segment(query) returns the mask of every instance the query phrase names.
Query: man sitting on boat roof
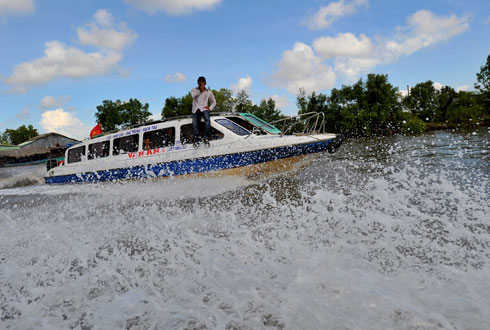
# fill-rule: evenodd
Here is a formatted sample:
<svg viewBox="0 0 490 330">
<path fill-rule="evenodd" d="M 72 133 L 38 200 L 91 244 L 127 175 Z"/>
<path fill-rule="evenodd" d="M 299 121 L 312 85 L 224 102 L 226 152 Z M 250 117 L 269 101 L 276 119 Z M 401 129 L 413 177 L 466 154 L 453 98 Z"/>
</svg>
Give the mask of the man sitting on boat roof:
<svg viewBox="0 0 490 330">
<path fill-rule="evenodd" d="M 209 111 L 212 111 L 216 105 L 216 101 L 214 96 L 212 92 L 205 87 L 206 83 L 205 77 L 201 76 L 197 79 L 198 86 L 191 90 L 191 95 L 193 99 L 192 107 L 193 121 L 193 138 L 194 146 L 197 146 L 198 140 L 198 133 L 199 123 L 201 119 L 201 116 L 203 116 L 205 121 L 205 128 L 204 135 L 203 139 L 205 144 L 209 144 L 210 128 L 210 116 Z"/>
</svg>

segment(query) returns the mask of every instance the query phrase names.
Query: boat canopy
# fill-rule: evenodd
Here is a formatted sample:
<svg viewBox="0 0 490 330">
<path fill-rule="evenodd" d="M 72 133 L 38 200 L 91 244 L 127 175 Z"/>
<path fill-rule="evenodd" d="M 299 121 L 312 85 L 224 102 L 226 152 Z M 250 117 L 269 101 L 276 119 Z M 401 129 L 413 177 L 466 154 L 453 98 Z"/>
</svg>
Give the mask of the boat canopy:
<svg viewBox="0 0 490 330">
<path fill-rule="evenodd" d="M 267 132 L 271 134 L 280 134 L 281 132 L 279 129 L 263 120 L 256 116 L 250 113 L 239 113 L 240 116 L 251 123 Z"/>
</svg>

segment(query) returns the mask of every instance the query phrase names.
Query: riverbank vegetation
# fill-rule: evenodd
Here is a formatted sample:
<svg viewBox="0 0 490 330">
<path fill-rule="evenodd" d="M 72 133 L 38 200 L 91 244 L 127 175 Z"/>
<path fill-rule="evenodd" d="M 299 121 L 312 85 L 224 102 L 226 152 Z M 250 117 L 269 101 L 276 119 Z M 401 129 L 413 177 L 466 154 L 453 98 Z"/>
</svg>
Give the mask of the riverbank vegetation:
<svg viewBox="0 0 490 330">
<path fill-rule="evenodd" d="M 490 125 L 490 114 L 487 96 L 483 93 L 466 91 L 456 91 L 451 87 L 447 86 L 437 89 L 432 81 L 417 83 L 404 97 L 398 89 L 390 84 L 387 75 L 369 74 L 366 80 L 361 79 L 356 83 L 350 86 L 343 86 L 339 89 L 333 89 L 329 95 L 312 93 L 306 96 L 303 90 L 298 96 L 297 101 L 300 113 L 315 111 L 324 113 L 327 121 L 327 130 L 353 137 L 360 137 L 378 135 L 389 135 L 398 133 L 415 134 L 428 130 L 464 127 L 485 126 Z"/>
<path fill-rule="evenodd" d="M 2 133 L 0 133 L 0 144 L 11 145 L 17 145 L 39 135 L 37 130 L 31 125 L 27 126 L 23 125 L 15 129 L 7 129 Z"/>
<path fill-rule="evenodd" d="M 454 128 L 465 128 L 490 125 L 490 54 L 485 64 L 480 69 L 474 91 L 457 91 L 448 85 L 437 88 L 431 80 L 416 84 L 404 94 L 389 82 L 388 75 L 378 74 L 368 74 L 366 79 L 361 79 L 352 85 L 334 89 L 328 94 L 312 92 L 308 94 L 303 90 L 299 91 L 296 101 L 298 113 L 319 112 L 325 115 L 327 131 L 342 134 L 348 137 L 357 137 L 398 134 L 416 134 L 428 130 Z M 212 90 L 217 100 L 216 110 L 226 112 L 234 110 L 240 112 L 250 112 L 270 122 L 284 117 L 272 98 L 254 105 L 246 91 L 240 91 L 235 98 L 229 89 Z M 189 114 L 193 98 L 189 93 L 182 97 L 168 97 L 161 113 L 162 119 Z"/>
<path fill-rule="evenodd" d="M 428 130 L 454 128 L 464 128 L 490 125 L 490 54 L 478 73 L 474 91 L 457 91 L 448 85 L 437 88 L 431 80 L 416 84 L 404 94 L 389 82 L 388 75 L 378 74 L 368 74 L 366 79 L 361 79 L 352 85 L 334 89 L 328 94 L 312 92 L 308 94 L 303 90 L 299 91 L 296 101 L 299 114 L 317 112 L 325 114 L 327 131 L 342 134 L 348 137 L 359 137 L 398 134 L 415 134 Z M 217 100 L 216 110 L 227 112 L 233 110 L 240 112 L 250 112 L 270 122 L 284 117 L 272 98 L 254 105 L 246 91 L 240 91 L 235 98 L 229 89 L 212 90 Z M 172 97 L 167 98 L 161 113 L 162 119 L 189 114 L 193 98 L 189 93 L 180 98 Z"/>
<path fill-rule="evenodd" d="M 120 100 L 113 101 L 109 100 L 104 100 L 102 105 L 97 106 L 97 111 L 95 114 L 96 120 L 102 127 L 105 132 L 112 131 L 125 127 L 134 125 L 148 121 L 152 114 L 149 110 L 149 103 L 142 104 L 139 100 L 131 98 L 129 101 L 123 102 Z"/>
</svg>

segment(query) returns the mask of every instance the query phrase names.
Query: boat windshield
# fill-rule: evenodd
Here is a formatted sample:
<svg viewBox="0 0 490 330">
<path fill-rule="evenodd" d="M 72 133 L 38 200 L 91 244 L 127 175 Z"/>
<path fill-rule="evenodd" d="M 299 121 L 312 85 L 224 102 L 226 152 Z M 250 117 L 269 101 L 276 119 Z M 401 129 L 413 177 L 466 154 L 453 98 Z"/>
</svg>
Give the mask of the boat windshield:
<svg viewBox="0 0 490 330">
<path fill-rule="evenodd" d="M 279 129 L 254 115 L 249 113 L 239 113 L 240 116 L 248 121 L 254 125 L 255 125 L 265 131 L 272 134 L 280 134 L 281 132 Z"/>
<path fill-rule="evenodd" d="M 235 133 L 235 134 L 243 136 L 243 135 L 247 135 L 252 134 L 248 130 L 235 123 L 228 119 L 222 118 L 224 119 L 217 119 L 214 121 L 223 126 L 229 130 Z"/>
</svg>

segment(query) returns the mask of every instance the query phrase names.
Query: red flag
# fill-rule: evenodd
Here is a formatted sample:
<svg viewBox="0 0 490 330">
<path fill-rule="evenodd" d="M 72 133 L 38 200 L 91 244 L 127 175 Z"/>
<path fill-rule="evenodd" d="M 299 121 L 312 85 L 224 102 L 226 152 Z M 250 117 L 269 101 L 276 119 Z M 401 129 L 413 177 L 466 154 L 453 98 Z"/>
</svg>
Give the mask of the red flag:
<svg viewBox="0 0 490 330">
<path fill-rule="evenodd" d="M 98 136 L 103 134 L 103 132 L 99 123 L 91 130 L 90 135 L 90 137 L 91 139 Z"/>
</svg>

